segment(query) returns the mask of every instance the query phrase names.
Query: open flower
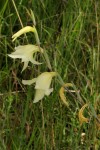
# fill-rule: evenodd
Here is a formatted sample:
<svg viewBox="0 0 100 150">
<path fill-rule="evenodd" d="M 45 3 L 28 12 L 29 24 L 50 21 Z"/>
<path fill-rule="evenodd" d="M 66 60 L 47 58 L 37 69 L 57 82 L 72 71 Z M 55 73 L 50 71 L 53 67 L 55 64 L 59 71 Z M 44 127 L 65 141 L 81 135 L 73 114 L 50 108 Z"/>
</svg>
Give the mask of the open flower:
<svg viewBox="0 0 100 150">
<path fill-rule="evenodd" d="M 36 83 L 35 87 L 36 91 L 35 95 L 34 102 L 35 103 L 42 99 L 43 99 L 44 95 L 48 95 L 46 96 L 50 95 L 50 94 L 53 90 L 53 88 L 50 88 L 51 81 L 53 77 L 57 75 L 57 73 L 55 72 L 45 72 L 41 74 L 38 76 L 38 77 L 31 80 L 22 80 L 22 83 L 25 85 L 29 85 L 33 83 Z"/>
<path fill-rule="evenodd" d="M 22 62 L 24 62 L 24 65 L 22 71 L 23 71 L 27 68 L 29 61 L 33 63 L 34 64 L 38 64 L 36 65 L 42 64 L 37 61 L 35 61 L 34 57 L 33 59 L 33 54 L 37 52 L 43 52 L 43 49 L 38 47 L 39 46 L 28 44 L 30 45 L 27 45 L 15 47 L 15 52 L 12 53 L 7 56 L 9 56 L 15 59 L 18 58 L 22 59 Z"/>
<path fill-rule="evenodd" d="M 28 32 L 36 32 L 36 31 L 35 27 L 27 26 L 23 28 L 16 33 L 12 36 L 14 42 L 16 39 L 16 38 L 20 37 L 19 36 Z"/>
</svg>

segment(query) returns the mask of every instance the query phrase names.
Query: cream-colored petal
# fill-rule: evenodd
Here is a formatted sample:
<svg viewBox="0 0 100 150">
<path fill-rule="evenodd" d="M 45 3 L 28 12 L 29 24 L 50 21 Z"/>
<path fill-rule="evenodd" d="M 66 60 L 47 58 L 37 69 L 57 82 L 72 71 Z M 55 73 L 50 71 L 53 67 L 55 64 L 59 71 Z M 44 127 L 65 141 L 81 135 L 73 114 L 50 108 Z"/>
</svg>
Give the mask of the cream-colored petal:
<svg viewBox="0 0 100 150">
<path fill-rule="evenodd" d="M 35 103 L 42 99 L 43 99 L 45 91 L 40 89 L 36 89 L 36 91 L 33 103 Z"/>
<path fill-rule="evenodd" d="M 29 32 L 35 32 L 36 31 L 35 27 L 27 26 L 23 28 L 16 33 L 12 36 L 13 40 L 13 41 L 21 35 L 26 33 Z"/>
<path fill-rule="evenodd" d="M 10 54 L 8 54 L 8 56 L 14 58 L 14 59 L 18 58 L 22 59 L 22 62 L 24 62 L 24 66 L 22 71 L 25 70 L 28 65 L 28 63 L 29 61 L 33 63 L 34 64 L 38 64 L 36 65 L 43 64 L 39 62 L 34 60 L 33 55 L 33 53 L 39 52 L 40 50 L 40 48 L 38 46 L 30 44 L 27 45 L 15 47 L 15 52 L 13 52 Z"/>
<path fill-rule="evenodd" d="M 43 64 L 41 63 L 37 61 L 36 62 L 33 58 L 29 60 L 31 61 L 29 62 L 33 62 L 31 63 L 38 65 Z"/>
<path fill-rule="evenodd" d="M 45 90 L 45 95 L 49 96 L 51 93 L 52 91 L 53 93 L 53 88 Z"/>
<path fill-rule="evenodd" d="M 15 59 L 15 58 L 19 58 L 19 57 L 15 55 L 12 53 L 13 54 L 8 54 L 8 56 Z"/>
<path fill-rule="evenodd" d="M 26 54 L 27 57 L 27 53 L 33 53 L 32 52 L 33 50 L 29 48 L 31 48 L 30 45 L 24 45 L 26 46 L 21 46 L 15 47 L 15 52 L 13 52 L 10 54 L 7 55 L 13 58 L 24 58 Z M 33 54 L 31 54 L 31 55 L 32 55 Z"/>
<path fill-rule="evenodd" d="M 37 77 L 37 79 L 35 89 L 43 89 L 44 90 L 49 89 L 51 83 L 52 77 L 56 75 L 56 73 L 54 72 L 45 72 L 41 74 Z"/>
<path fill-rule="evenodd" d="M 15 47 L 16 55 L 17 53 L 20 54 L 33 52 L 34 53 L 39 51 L 43 48 L 39 48 L 38 46 L 30 44 L 26 45 L 22 45 Z"/>
<path fill-rule="evenodd" d="M 14 52 L 10 54 L 7 55 L 10 57 L 15 59 L 18 58 L 22 58 L 24 56 L 21 54 L 17 54 Z"/>
<path fill-rule="evenodd" d="M 32 80 L 22 80 L 22 83 L 25 85 L 30 85 L 36 82 L 37 78 L 33 78 Z"/>
<path fill-rule="evenodd" d="M 25 61 L 24 64 L 22 71 L 22 72 L 27 68 L 29 61 Z"/>
<path fill-rule="evenodd" d="M 33 45 L 22 45 L 24 46 L 19 46 L 15 47 L 15 53 L 17 54 L 21 54 L 32 53 L 30 52 L 34 51 L 34 47 L 31 46 Z"/>
</svg>

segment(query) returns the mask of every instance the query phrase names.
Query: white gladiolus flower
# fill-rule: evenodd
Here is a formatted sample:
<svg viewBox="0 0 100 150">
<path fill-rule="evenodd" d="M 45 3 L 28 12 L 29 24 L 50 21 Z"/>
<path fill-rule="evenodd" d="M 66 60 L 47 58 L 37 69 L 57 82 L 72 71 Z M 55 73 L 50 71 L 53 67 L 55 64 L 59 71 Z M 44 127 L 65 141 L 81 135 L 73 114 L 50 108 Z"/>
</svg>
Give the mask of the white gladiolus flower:
<svg viewBox="0 0 100 150">
<path fill-rule="evenodd" d="M 39 46 L 28 44 L 30 45 L 27 45 L 15 47 L 15 52 L 12 52 L 12 53 L 7 56 L 9 56 L 15 59 L 18 58 L 22 59 L 22 62 L 24 62 L 24 65 L 22 71 L 23 71 L 27 68 L 29 61 L 33 63 L 34 64 L 38 64 L 36 65 L 42 64 L 37 61 L 35 61 L 34 57 L 33 59 L 33 54 L 37 52 L 43 52 L 43 49 L 38 47 Z"/>
<path fill-rule="evenodd" d="M 31 80 L 22 80 L 22 83 L 25 85 L 29 85 L 33 83 L 36 83 L 35 87 L 36 91 L 34 101 L 33 103 L 35 103 L 42 99 L 44 96 L 44 95 L 48 95 L 46 96 L 50 95 L 50 94 L 53 90 L 53 88 L 50 88 L 51 81 L 53 77 L 57 75 L 57 73 L 55 72 L 45 72 L 41 74 L 38 76 L 38 77 Z"/>
<path fill-rule="evenodd" d="M 35 27 L 27 26 L 23 28 L 16 33 L 12 36 L 14 42 L 16 39 L 16 38 L 20 37 L 19 36 L 28 32 L 36 32 L 36 31 Z"/>
</svg>

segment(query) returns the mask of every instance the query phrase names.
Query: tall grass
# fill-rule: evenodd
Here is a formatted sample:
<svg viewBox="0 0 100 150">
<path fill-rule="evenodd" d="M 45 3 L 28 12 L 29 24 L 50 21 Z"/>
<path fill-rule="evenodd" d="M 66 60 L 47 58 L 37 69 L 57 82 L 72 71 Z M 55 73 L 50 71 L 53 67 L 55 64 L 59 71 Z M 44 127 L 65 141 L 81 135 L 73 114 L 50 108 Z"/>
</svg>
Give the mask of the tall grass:
<svg viewBox="0 0 100 150">
<path fill-rule="evenodd" d="M 78 118 L 78 113 L 83 104 L 90 102 L 96 114 L 100 114 L 100 74 L 100 41 L 99 37 L 100 27 L 100 2 L 93 0 L 82 1 L 80 0 L 57 0 L 53 1 L 45 0 L 46 1 L 38 0 L 39 1 L 33 0 L 28 1 L 26 0 L 20 0 L 14 1 L 2 0 L 0 7 L 0 77 L 0 145 L 0 149 L 3 150 L 64 150 L 92 150 L 99 150 L 100 146 L 100 132 L 97 128 L 94 114 L 90 111 L 85 114 L 90 118 L 90 122 L 88 124 L 84 123 L 81 127 Z M 41 65 L 41 68 L 30 65 L 30 67 L 21 74 L 22 64 L 18 60 L 14 61 L 6 55 L 14 51 L 14 47 L 20 44 L 35 43 L 31 33 L 29 33 L 25 36 L 22 36 L 13 43 L 11 37 L 13 34 L 24 26 L 29 25 L 33 25 L 32 19 L 29 14 L 31 8 L 34 13 L 36 20 L 36 24 L 42 46 L 46 49 L 50 59 L 53 70 L 59 72 L 65 83 L 69 82 L 74 83 L 77 93 L 66 93 L 67 100 L 69 101 L 70 107 L 68 108 L 62 103 L 59 97 L 59 93 L 60 85 L 55 78 L 53 83 L 54 91 L 49 97 L 45 97 L 42 102 L 33 104 L 34 92 L 34 85 L 28 86 L 22 85 L 21 80 L 24 79 L 30 79 L 36 76 L 41 72 L 48 71 L 45 64 Z M 85 132 L 85 137 L 83 137 L 83 144 L 81 134 Z M 14 2 L 18 11 L 16 11 L 13 1 Z"/>
</svg>

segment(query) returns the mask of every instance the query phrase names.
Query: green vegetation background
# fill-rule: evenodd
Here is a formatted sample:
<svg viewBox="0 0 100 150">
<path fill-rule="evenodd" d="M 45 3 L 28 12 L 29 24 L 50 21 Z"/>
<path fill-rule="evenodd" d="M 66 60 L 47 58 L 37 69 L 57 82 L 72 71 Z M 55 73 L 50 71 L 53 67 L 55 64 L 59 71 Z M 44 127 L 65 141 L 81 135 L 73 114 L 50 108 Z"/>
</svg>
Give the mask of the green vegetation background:
<svg viewBox="0 0 100 150">
<path fill-rule="evenodd" d="M 90 122 L 88 124 L 84 123 L 81 127 L 78 118 L 78 111 L 84 104 L 90 102 L 94 107 L 97 114 L 100 114 L 100 1 L 98 0 L 27 0 L 15 0 L 16 7 L 21 19 L 22 26 L 20 22 L 14 6 L 13 0 L 2 0 L 0 3 L 0 150 L 91 150 L 99 150 L 100 146 L 100 131 L 97 130 L 94 117 L 88 112 L 85 113 L 90 118 Z M 72 93 L 65 92 L 70 105 L 69 109 L 62 103 L 59 97 L 59 93 L 60 85 L 56 79 L 52 82 L 54 88 L 54 92 L 49 97 L 45 97 L 42 102 L 33 104 L 34 92 L 34 85 L 28 86 L 22 85 L 21 80 L 24 79 L 30 79 L 45 71 L 49 71 L 45 64 L 38 66 L 32 66 L 32 63 L 21 75 L 22 66 L 23 64 L 18 60 L 13 60 L 6 55 L 13 52 L 15 46 L 31 43 L 35 43 L 35 40 L 30 32 L 25 36 L 23 35 L 14 42 L 11 40 L 12 35 L 24 26 L 24 27 L 28 25 L 32 26 L 33 24 L 32 20 L 29 14 L 30 8 L 33 11 L 36 19 L 36 25 L 41 43 L 41 46 L 46 49 L 48 54 L 54 71 L 58 71 L 65 83 L 69 82 L 73 83 L 78 91 L 78 94 Z M 81 133 L 86 133 L 82 143 Z M 37 58 L 42 62 L 42 58 Z"/>
</svg>

